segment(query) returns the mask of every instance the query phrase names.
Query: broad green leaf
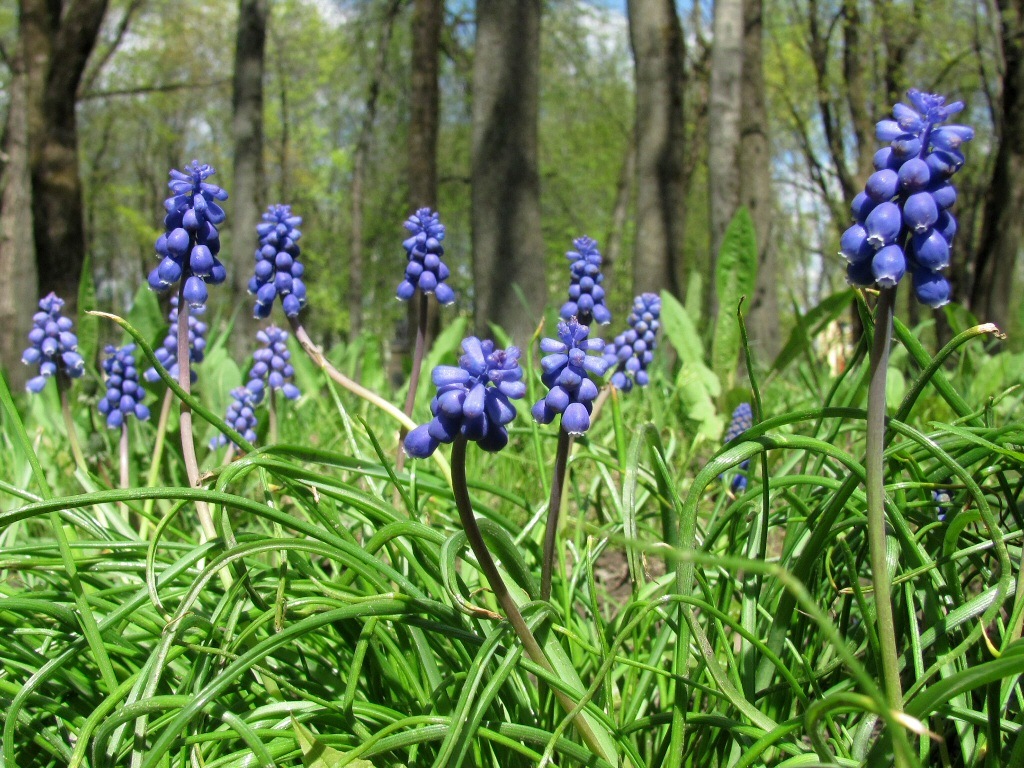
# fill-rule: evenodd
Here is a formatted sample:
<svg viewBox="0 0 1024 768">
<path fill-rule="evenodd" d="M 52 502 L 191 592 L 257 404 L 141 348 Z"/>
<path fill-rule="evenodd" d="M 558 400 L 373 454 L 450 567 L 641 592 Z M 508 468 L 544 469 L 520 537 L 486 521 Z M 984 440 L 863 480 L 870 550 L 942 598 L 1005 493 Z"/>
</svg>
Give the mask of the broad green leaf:
<svg viewBox="0 0 1024 768">
<path fill-rule="evenodd" d="M 292 717 L 291 721 L 303 758 L 303 765 L 307 768 L 333 768 L 344 765 L 354 768 L 374 768 L 373 764 L 367 760 L 358 759 L 349 761 L 344 753 L 322 743 L 315 734 Z"/>
<path fill-rule="evenodd" d="M 294 382 L 303 394 L 309 394 L 315 396 L 321 389 L 323 381 L 318 369 L 309 358 L 293 334 L 288 334 L 287 345 L 291 355 L 290 362 L 294 369 Z"/>
<path fill-rule="evenodd" d="M 168 323 L 161 310 L 158 298 L 154 292 L 149 288 L 147 283 L 142 283 L 135 295 L 131 307 L 125 318 L 134 327 L 156 348 L 162 341 L 162 337 L 166 330 Z M 131 341 L 128 335 L 124 334 L 125 342 Z"/>
<path fill-rule="evenodd" d="M 691 270 L 686 285 L 686 293 L 684 305 L 690 317 L 701 317 L 703 312 L 704 286 L 705 277 L 702 271 L 696 270 Z"/>
<path fill-rule="evenodd" d="M 700 424 L 699 432 L 712 439 L 719 439 L 723 426 L 723 421 L 718 415 L 714 402 L 721 392 L 720 380 L 704 363 L 704 351 L 696 327 L 684 307 L 669 293 L 662 291 L 662 320 L 665 336 L 678 353 L 682 364 L 676 382 L 686 415 Z"/>
<path fill-rule="evenodd" d="M 242 376 L 241 369 L 223 346 L 218 346 L 208 353 L 197 369 L 199 376 L 198 382 L 202 398 L 213 413 L 223 417 L 231 400 L 230 391 L 242 385 Z"/>
<path fill-rule="evenodd" d="M 796 323 L 785 345 L 776 358 L 771 370 L 778 373 L 799 357 L 821 331 L 844 312 L 850 306 L 854 296 L 854 289 L 848 289 L 827 297 L 803 316 L 797 313 Z"/>
<path fill-rule="evenodd" d="M 88 367 L 95 366 L 99 342 L 99 317 L 87 314 L 88 311 L 96 309 L 96 292 L 92 269 L 91 256 L 87 254 L 82 269 L 78 298 L 78 311 L 77 326 L 78 350 Z"/>
<path fill-rule="evenodd" d="M 718 302 L 718 310 L 712 347 L 712 369 L 727 389 L 732 387 L 738 365 L 741 342 L 737 311 L 741 298 L 752 296 L 755 287 L 758 263 L 758 254 L 756 236 L 752 219 L 746 206 L 741 206 L 731 220 L 725 233 L 718 257 L 716 276 L 716 291 Z"/>
</svg>

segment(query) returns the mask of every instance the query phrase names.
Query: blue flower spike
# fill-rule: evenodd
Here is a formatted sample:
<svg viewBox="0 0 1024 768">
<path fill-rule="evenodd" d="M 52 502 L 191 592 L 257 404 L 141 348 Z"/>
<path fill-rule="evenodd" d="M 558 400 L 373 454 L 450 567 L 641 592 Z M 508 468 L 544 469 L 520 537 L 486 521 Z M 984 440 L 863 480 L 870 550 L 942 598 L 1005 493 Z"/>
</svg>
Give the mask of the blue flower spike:
<svg viewBox="0 0 1024 768">
<path fill-rule="evenodd" d="M 567 321 L 575 316 L 582 325 L 590 325 L 593 321 L 603 325 L 611 322 L 611 314 L 605 303 L 605 291 L 601 284 L 604 278 L 601 271 L 602 257 L 595 240 L 585 236 L 574 240 L 573 244 L 576 250 L 567 252 L 566 257 L 570 262 L 570 274 L 569 299 L 560 309 L 560 316 Z"/>
<path fill-rule="evenodd" d="M 728 443 L 737 438 L 750 428 L 753 422 L 753 413 L 749 402 L 742 402 L 734 409 L 730 424 L 723 438 L 723 443 Z M 746 473 L 749 468 L 750 460 L 745 460 L 737 466 L 738 472 L 733 476 L 730 486 L 733 493 L 738 494 L 745 492 L 749 481 Z"/>
<path fill-rule="evenodd" d="M 226 270 L 218 258 L 221 244 L 217 227 L 225 221 L 225 213 L 218 203 L 227 199 L 228 195 L 222 188 L 206 180 L 216 172 L 211 166 L 194 161 L 182 171 L 171 170 L 169 186 L 173 194 L 163 202 L 167 212 L 164 218 L 165 233 L 156 240 L 155 249 L 162 261 L 151 272 L 147 281 L 154 291 L 165 292 L 184 280 L 183 297 L 196 310 L 204 307 L 208 297 L 207 284 L 221 284 L 226 278 Z"/>
<path fill-rule="evenodd" d="M 249 443 L 254 443 L 257 438 L 256 430 L 258 422 L 255 412 L 258 401 L 256 393 L 247 387 L 237 387 L 231 391 L 232 400 L 227 409 L 225 421 Z M 229 441 L 225 435 L 219 434 L 210 440 L 210 448 L 214 449 L 226 445 Z"/>
<path fill-rule="evenodd" d="M 307 290 L 303 280 L 304 266 L 299 260 L 301 251 L 298 241 L 303 235 L 298 228 L 302 223 L 302 218 L 293 214 L 290 206 L 277 204 L 269 206 L 256 228 L 259 239 L 259 246 L 254 253 L 255 263 L 254 276 L 249 280 L 248 291 L 255 296 L 254 317 L 261 320 L 269 317 L 275 300 L 280 297 L 283 310 L 288 318 L 297 317 L 306 304 Z"/>
<path fill-rule="evenodd" d="M 134 356 L 135 344 L 129 344 L 119 348 L 109 345 L 105 347 L 105 358 L 103 362 L 103 369 L 106 376 L 106 393 L 97 406 L 100 413 L 105 416 L 108 428 L 115 429 L 120 428 L 131 415 L 141 421 L 149 420 L 151 414 L 149 409 L 143 402 L 146 393 L 139 383 L 139 377 Z"/>
<path fill-rule="evenodd" d="M 27 365 L 38 365 L 39 374 L 28 381 L 26 385 L 27 392 L 39 394 L 45 386 L 47 379 L 59 373 L 70 379 L 79 378 L 85 373 L 85 363 L 78 351 L 78 340 L 73 330 L 73 322 L 61 314 L 65 301 L 52 292 L 38 302 L 39 311 L 33 317 L 33 326 L 28 335 L 30 345 L 23 353 L 22 362 Z"/>
<path fill-rule="evenodd" d="M 246 387 L 256 395 L 256 403 L 262 402 L 266 387 L 282 393 L 287 400 L 295 400 L 301 395 L 300 391 L 293 382 L 294 369 L 290 362 L 291 354 L 287 347 L 288 332 L 275 326 L 257 332 L 256 338 L 263 345 L 253 353 L 253 362 Z"/>
<path fill-rule="evenodd" d="M 520 351 L 516 346 L 496 350 L 493 341 L 468 337 L 462 341 L 462 353 L 457 366 L 441 365 L 434 368 L 431 377 L 438 390 L 430 405 L 433 420 L 409 432 L 404 441 L 405 453 L 414 458 L 429 458 L 441 443 L 450 444 L 460 435 L 477 442 L 482 449 L 492 452 L 500 451 L 508 442 L 507 425 L 518 415 L 512 400 L 522 399 L 526 392 L 522 369 L 519 363 Z"/>
<path fill-rule="evenodd" d="M 160 364 L 166 369 L 171 377 L 177 380 L 178 374 L 178 297 L 172 295 L 168 332 L 161 346 L 155 350 L 155 356 Z M 190 366 L 190 379 L 193 384 L 198 378 L 194 365 L 204 359 L 206 343 L 207 324 L 199 320 L 196 315 L 205 313 L 205 307 L 194 310 L 188 317 L 188 334 Z M 160 377 L 155 368 L 151 367 L 143 374 L 146 381 L 152 383 L 159 381 Z"/>
<path fill-rule="evenodd" d="M 402 243 L 408 255 L 404 278 L 397 288 L 397 298 L 403 301 L 410 301 L 418 288 L 425 294 L 433 293 L 439 304 L 447 306 L 455 302 L 456 296 L 455 292 L 446 282 L 451 272 L 443 260 L 444 250 L 442 243 L 445 237 L 445 226 L 440 223 L 439 214 L 428 208 L 421 208 L 408 218 L 404 225 L 411 235 Z"/>
<path fill-rule="evenodd" d="M 653 354 L 656 347 L 656 335 L 660 327 L 660 316 L 661 304 L 660 297 L 653 293 L 646 293 L 635 297 L 632 311 L 628 319 L 629 328 L 604 347 L 604 357 L 610 366 L 616 366 L 609 383 L 624 392 L 630 391 L 634 385 L 642 387 L 649 385 L 648 367 L 653 360 Z"/>
<path fill-rule="evenodd" d="M 868 179 L 864 191 L 856 196 L 851 207 L 855 222 L 842 236 L 840 253 L 846 260 L 848 282 L 857 287 L 893 288 L 910 272 L 916 299 L 934 309 L 949 302 L 952 287 L 942 272 L 949 265 L 951 245 L 957 222 L 949 209 L 956 202 L 956 191 L 949 179 L 965 164 L 961 145 L 974 137 L 974 130 L 966 125 L 945 124 L 948 119 L 964 109 L 963 102 L 945 103 L 944 97 L 911 89 L 908 94 L 911 105 L 901 103 L 894 106 L 892 119 L 882 120 L 876 126 L 876 137 L 887 144 L 874 157 L 875 172 Z"/>
<path fill-rule="evenodd" d="M 589 328 L 573 318 L 558 325 L 558 338 L 543 338 L 540 343 L 541 351 L 546 354 L 541 361 L 543 383 L 549 388 L 548 394 L 534 405 L 532 414 L 537 423 L 550 424 L 561 413 L 561 429 L 571 435 L 582 435 L 589 429 L 593 402 L 598 394 L 598 386 L 591 377 L 602 377 L 610 365 L 600 354 L 604 348 L 603 339 L 589 339 Z"/>
</svg>

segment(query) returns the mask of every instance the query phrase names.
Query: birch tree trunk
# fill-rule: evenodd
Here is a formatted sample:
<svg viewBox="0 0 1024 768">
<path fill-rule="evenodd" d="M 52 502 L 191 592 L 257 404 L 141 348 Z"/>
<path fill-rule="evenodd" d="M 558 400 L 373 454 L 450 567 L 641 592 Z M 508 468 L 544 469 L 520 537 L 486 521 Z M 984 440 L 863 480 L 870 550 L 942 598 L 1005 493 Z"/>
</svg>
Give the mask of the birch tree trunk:
<svg viewBox="0 0 1024 768">
<path fill-rule="evenodd" d="M 685 197 L 683 95 L 685 83 L 684 42 L 681 27 L 673 0 L 629 0 L 628 8 L 631 45 L 635 62 L 636 110 L 637 226 L 633 281 L 635 293 L 665 290 L 681 298 L 685 274 L 683 251 L 683 236 L 685 223 Z"/>
<path fill-rule="evenodd" d="M 715 275 L 720 247 L 728 224 L 738 208 L 740 191 L 738 156 L 740 142 L 741 80 L 743 69 L 743 0 L 715 0 L 714 9 L 708 123 L 709 136 L 708 159 L 708 180 L 710 215 L 710 251 L 708 285 L 708 311 L 713 318 L 717 311 L 717 298 L 715 294 Z"/>
<path fill-rule="evenodd" d="M 749 303 L 746 319 L 751 346 L 761 360 L 769 364 L 779 352 L 781 345 L 779 322 L 777 261 L 772 235 L 773 205 L 770 150 L 763 64 L 763 0 L 743 0 L 743 70 L 741 86 L 741 113 L 738 170 L 742 183 L 739 196 L 740 203 L 748 208 L 754 223 L 758 246 L 758 271 L 754 295 L 748 298 Z"/>
<path fill-rule="evenodd" d="M 541 0 L 478 0 L 476 8 L 477 33 L 473 71 L 471 206 L 476 327 L 480 333 L 490 336 L 488 322 L 503 327 L 519 345 L 527 342 L 539 321 L 546 301 L 545 258 L 541 227 L 538 141 Z"/>
</svg>

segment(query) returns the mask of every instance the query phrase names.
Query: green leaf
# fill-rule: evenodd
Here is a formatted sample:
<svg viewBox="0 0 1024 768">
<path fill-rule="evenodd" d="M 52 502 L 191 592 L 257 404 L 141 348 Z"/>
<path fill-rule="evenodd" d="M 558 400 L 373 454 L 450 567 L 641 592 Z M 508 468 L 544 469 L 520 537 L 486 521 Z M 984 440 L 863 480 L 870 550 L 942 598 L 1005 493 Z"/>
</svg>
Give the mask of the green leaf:
<svg viewBox="0 0 1024 768">
<path fill-rule="evenodd" d="M 87 366 L 95 366 L 99 342 L 99 317 L 88 315 L 88 311 L 96 309 L 96 294 L 91 262 L 91 256 L 87 254 L 83 264 L 78 297 L 78 310 L 77 327 L 78 349 Z"/>
<path fill-rule="evenodd" d="M 148 283 L 143 283 L 135 294 L 131 307 L 125 319 L 133 326 L 155 347 L 159 345 L 168 325 L 167 319 L 163 316 L 157 295 L 148 287 Z M 128 334 L 124 333 L 125 341 L 129 340 Z"/>
<path fill-rule="evenodd" d="M 303 765 L 307 768 L 333 768 L 344 765 L 353 768 L 375 768 L 370 761 L 359 759 L 349 761 L 344 753 L 322 743 L 315 734 L 292 717 L 291 721 L 303 758 Z"/>
<path fill-rule="evenodd" d="M 242 385 L 242 375 L 240 367 L 230 356 L 224 346 L 217 346 L 208 353 L 196 369 L 199 376 L 198 383 L 201 388 L 202 398 L 213 413 L 221 416 L 225 414 L 231 398 L 230 394 L 231 390 Z"/>
<path fill-rule="evenodd" d="M 714 402 L 721 392 L 720 379 L 705 365 L 703 348 L 696 327 L 687 311 L 671 294 L 663 291 L 661 295 L 662 303 L 662 323 L 665 336 L 676 350 L 682 363 L 676 382 L 687 416 L 700 423 L 700 432 L 710 438 L 716 439 L 720 436 L 724 423 L 718 415 Z"/>
<path fill-rule="evenodd" d="M 726 388 L 731 388 L 734 381 L 739 358 L 741 340 L 738 321 L 736 316 L 741 299 L 752 295 L 755 288 L 758 263 L 758 253 L 755 229 L 749 211 L 745 206 L 741 206 L 733 217 L 728 226 L 719 252 L 716 277 L 716 289 L 718 300 L 718 310 L 712 347 L 712 368 Z"/>
<path fill-rule="evenodd" d="M 287 345 L 291 356 L 289 361 L 294 369 L 294 382 L 303 394 L 315 396 L 319 393 L 322 387 L 322 378 L 318 369 L 313 363 L 294 336 L 290 333 L 287 340 Z"/>
<path fill-rule="evenodd" d="M 779 372 L 800 356 L 818 334 L 848 308 L 854 297 L 854 289 L 848 289 L 827 297 L 819 304 L 804 315 L 797 314 L 797 321 L 785 345 L 772 365 L 772 371 Z"/>
</svg>

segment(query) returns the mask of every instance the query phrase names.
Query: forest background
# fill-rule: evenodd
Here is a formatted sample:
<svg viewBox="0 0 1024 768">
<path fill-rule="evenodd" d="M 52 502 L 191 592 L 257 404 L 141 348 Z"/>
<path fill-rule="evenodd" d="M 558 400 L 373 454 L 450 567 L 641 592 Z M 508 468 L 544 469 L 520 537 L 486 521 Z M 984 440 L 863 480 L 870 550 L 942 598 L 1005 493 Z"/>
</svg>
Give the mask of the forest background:
<svg viewBox="0 0 1024 768">
<path fill-rule="evenodd" d="M 523 344 L 547 307 L 558 308 L 566 280 L 564 253 L 579 234 L 599 240 L 611 307 L 625 308 L 635 292 L 665 288 L 683 300 L 694 317 L 713 317 L 715 259 L 726 225 L 741 205 L 750 209 L 760 245 L 760 270 L 747 315 L 756 356 L 770 362 L 793 319 L 845 284 L 837 237 L 849 222 L 848 204 L 871 170 L 875 124 L 911 86 L 967 102 L 962 121 L 978 129 L 959 188 L 957 244 L 951 274 L 957 308 L 936 313 L 938 340 L 947 332 L 946 312 L 966 310 L 1011 332 L 1021 327 L 1019 247 L 1024 216 L 1024 0 L 720 0 L 716 2 L 537 0 L 242 0 L 235 2 L 130 0 L 4 0 L 0 5 L 0 328 L 0 363 L 15 377 L 36 297 L 54 289 L 74 303 L 86 273 L 100 309 L 124 312 L 154 265 L 168 171 L 196 158 L 213 165 L 230 196 L 224 240 L 232 292 L 213 293 L 212 317 L 234 323 L 240 351 L 249 343 L 246 293 L 259 214 L 271 203 L 289 203 L 302 218 L 314 337 L 326 344 L 366 333 L 393 353 L 406 351 L 405 306 L 392 299 L 404 260 L 400 222 L 418 206 L 436 206 L 448 228 L 447 255 L 460 310 L 480 329 L 497 322 Z M 929 311 L 912 302 L 904 310 L 913 324 Z"/>
</svg>

